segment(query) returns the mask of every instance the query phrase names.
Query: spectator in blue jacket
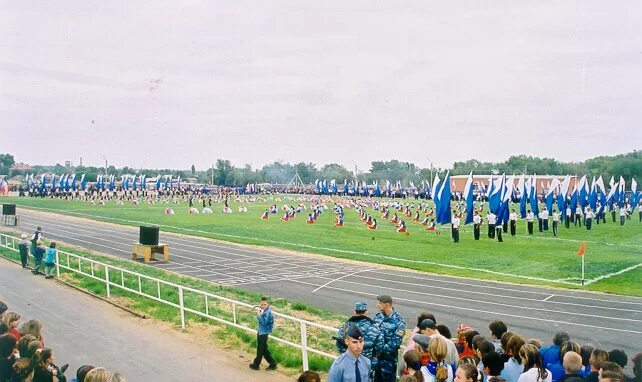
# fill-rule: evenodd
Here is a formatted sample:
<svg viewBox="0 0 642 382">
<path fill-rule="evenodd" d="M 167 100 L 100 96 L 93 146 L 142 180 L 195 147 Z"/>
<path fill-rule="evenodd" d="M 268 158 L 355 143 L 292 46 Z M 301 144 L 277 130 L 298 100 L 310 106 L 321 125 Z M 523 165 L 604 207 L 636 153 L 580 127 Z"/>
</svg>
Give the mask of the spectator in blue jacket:
<svg viewBox="0 0 642 382">
<path fill-rule="evenodd" d="M 45 267 L 45 279 L 49 279 L 54 277 L 55 266 L 56 256 L 57 251 L 55 242 L 51 242 L 50 247 L 46 250 L 46 254 L 44 259 Z"/>
<path fill-rule="evenodd" d="M 43 245 L 41 241 L 40 240 L 35 243 L 37 244 L 36 245 L 34 251 L 34 268 L 32 271 L 33 274 L 38 274 L 40 268 L 42 264 L 46 249 Z"/>
<path fill-rule="evenodd" d="M 258 329 L 257 336 L 257 350 L 256 357 L 249 367 L 254 370 L 259 370 L 263 356 L 269 364 L 266 370 L 275 370 L 277 367 L 277 363 L 273 358 L 268 348 L 268 335 L 272 332 L 274 324 L 274 317 L 269 305 L 268 298 L 263 296 L 260 301 L 260 309 L 257 310 Z"/>
<path fill-rule="evenodd" d="M 542 347 L 539 351 L 542 357 L 542 362 L 545 367 L 549 364 L 554 364 L 560 362 L 560 346 L 565 342 L 569 341 L 570 339 L 569 335 L 565 332 L 562 331 L 555 334 L 553 338 L 553 344 L 549 346 Z"/>
</svg>

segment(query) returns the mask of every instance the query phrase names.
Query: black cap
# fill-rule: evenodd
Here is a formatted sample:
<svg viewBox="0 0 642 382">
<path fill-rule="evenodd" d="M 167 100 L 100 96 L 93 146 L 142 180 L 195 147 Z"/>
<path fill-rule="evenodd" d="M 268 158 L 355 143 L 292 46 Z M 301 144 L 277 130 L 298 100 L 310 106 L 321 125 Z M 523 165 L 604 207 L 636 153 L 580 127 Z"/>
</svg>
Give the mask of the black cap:
<svg viewBox="0 0 642 382">
<path fill-rule="evenodd" d="M 392 299 L 391 296 L 387 295 L 379 295 L 381 296 L 377 296 L 377 300 L 382 303 L 392 303 Z"/>
<path fill-rule="evenodd" d="M 421 330 L 423 330 L 428 328 L 433 330 L 436 329 L 436 325 L 434 321 L 430 319 L 425 319 L 420 323 L 419 328 Z"/>
<path fill-rule="evenodd" d="M 346 332 L 346 336 L 359 340 L 363 339 L 364 335 L 360 328 L 356 325 L 352 325 L 347 328 Z"/>
</svg>

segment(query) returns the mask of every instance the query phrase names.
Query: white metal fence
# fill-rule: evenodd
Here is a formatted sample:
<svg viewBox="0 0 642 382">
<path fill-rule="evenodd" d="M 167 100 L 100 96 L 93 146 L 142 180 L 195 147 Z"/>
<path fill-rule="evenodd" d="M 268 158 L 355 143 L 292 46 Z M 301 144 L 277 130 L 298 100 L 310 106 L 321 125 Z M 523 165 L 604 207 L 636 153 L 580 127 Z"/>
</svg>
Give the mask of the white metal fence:
<svg viewBox="0 0 642 382">
<path fill-rule="evenodd" d="M 56 262 L 56 273 L 59 278 L 61 269 L 67 270 L 104 283 L 107 297 L 111 297 L 111 288 L 117 288 L 177 308 L 180 313 L 180 318 L 182 329 L 186 326 L 186 312 L 219 322 L 246 331 L 256 333 L 256 329 L 240 324 L 238 318 L 240 308 L 255 312 L 256 306 L 182 285 L 166 281 L 67 252 L 58 250 Z M 335 359 L 335 355 L 316 349 L 309 345 L 310 335 L 308 329 L 313 331 L 321 337 L 330 341 L 332 336 L 337 333 L 335 328 L 276 312 L 272 312 L 276 317 L 291 325 L 298 326 L 300 334 L 298 343 L 273 335 L 269 336 L 275 340 L 301 350 L 303 370 L 309 370 L 308 352 Z M 19 238 L 9 235 L 0 232 L 0 246 L 13 250 L 18 251 Z M 203 298 L 202 309 L 188 306 L 186 299 L 187 294 L 192 300 Z M 212 304 L 219 305 L 227 305 L 231 312 L 231 320 L 226 318 L 223 309 L 212 309 Z M 166 296 L 173 295 L 174 290 L 178 299 L 173 301 Z M 156 293 L 149 293 L 150 288 Z"/>
</svg>

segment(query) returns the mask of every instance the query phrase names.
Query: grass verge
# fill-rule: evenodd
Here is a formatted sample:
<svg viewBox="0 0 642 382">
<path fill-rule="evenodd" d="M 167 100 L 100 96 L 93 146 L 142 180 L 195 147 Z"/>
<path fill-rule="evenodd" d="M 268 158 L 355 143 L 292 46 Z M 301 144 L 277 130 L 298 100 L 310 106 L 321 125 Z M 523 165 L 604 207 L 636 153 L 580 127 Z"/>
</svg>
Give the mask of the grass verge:
<svg viewBox="0 0 642 382">
<path fill-rule="evenodd" d="M 82 269 L 100 279 L 105 280 L 105 267 L 98 265 L 94 265 L 89 261 L 79 261 L 73 256 L 67 256 L 65 252 L 177 284 L 250 304 L 258 304 L 261 294 L 218 285 L 202 280 L 174 274 L 160 269 L 115 258 L 58 242 L 58 248 L 62 251 L 59 255 L 60 263 Z M 171 324 L 176 330 L 181 330 L 180 309 L 113 286 L 110 287 L 110 298 L 106 297 L 106 283 L 63 268 L 61 268 L 60 279 L 76 287 L 104 298 L 111 302 L 143 315 Z M 256 337 L 255 333 L 224 324 L 193 313 L 185 312 L 186 332 L 195 334 L 202 338 L 206 335 L 216 346 L 229 350 L 243 350 L 250 355 L 256 350 Z M 272 308 L 278 312 L 335 328 L 345 321 L 346 317 L 301 303 L 280 298 L 271 299 Z M 149 295 L 160 295 L 161 299 L 179 304 L 178 290 L 145 280 L 123 272 L 109 272 L 109 281 L 134 289 L 139 289 Z M 202 295 L 184 291 L 184 307 L 200 311 L 208 311 L 210 315 L 232 321 L 234 315 L 231 303 L 211 299 L 205 300 Z M 302 363 L 301 350 L 270 340 L 271 352 L 278 363 L 290 373 L 300 372 Z M 308 326 L 308 346 L 333 354 L 337 354 L 329 331 Z M 296 343 L 300 343 L 300 326 L 295 322 L 275 316 L 275 328 L 273 335 Z M 244 327 L 256 328 L 256 317 L 251 309 L 236 305 L 236 322 Z M 326 372 L 333 361 L 329 358 L 308 353 L 310 370 Z M 14 261 L 19 261 L 19 252 L 0 246 L 0 255 Z M 18 232 L 3 230 L 1 232 L 15 237 L 19 236 Z M 3 239 L 0 244 L 6 243 Z"/>
</svg>

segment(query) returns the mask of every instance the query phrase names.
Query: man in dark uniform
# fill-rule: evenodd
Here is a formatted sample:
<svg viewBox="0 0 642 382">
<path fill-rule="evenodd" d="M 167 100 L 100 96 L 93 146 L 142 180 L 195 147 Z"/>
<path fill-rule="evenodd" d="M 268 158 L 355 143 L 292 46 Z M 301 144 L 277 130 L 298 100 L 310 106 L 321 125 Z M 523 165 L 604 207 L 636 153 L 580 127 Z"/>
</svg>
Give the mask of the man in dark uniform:
<svg viewBox="0 0 642 382">
<path fill-rule="evenodd" d="M 374 319 L 380 330 L 383 337 L 384 345 L 381 353 L 378 357 L 378 370 L 375 370 L 375 382 L 395 382 L 398 356 L 398 352 L 405 332 L 405 322 L 403 318 L 392 306 L 392 298 L 388 295 L 382 295 L 377 297 L 378 302 L 377 305 L 380 310 L 376 315 Z"/>
</svg>

